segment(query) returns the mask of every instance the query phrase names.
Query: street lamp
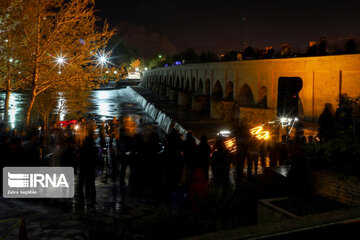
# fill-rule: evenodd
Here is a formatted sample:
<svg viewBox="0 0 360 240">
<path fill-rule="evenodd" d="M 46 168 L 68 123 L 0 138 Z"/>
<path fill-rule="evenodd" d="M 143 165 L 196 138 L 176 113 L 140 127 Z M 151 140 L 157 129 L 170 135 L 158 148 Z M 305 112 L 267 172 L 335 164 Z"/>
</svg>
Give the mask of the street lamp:
<svg viewBox="0 0 360 240">
<path fill-rule="evenodd" d="M 55 61 L 56 65 L 60 66 L 59 67 L 59 69 L 65 65 L 66 64 L 67 64 L 66 60 L 68 60 L 61 54 L 59 55 L 56 57 L 55 56 Z"/>
</svg>

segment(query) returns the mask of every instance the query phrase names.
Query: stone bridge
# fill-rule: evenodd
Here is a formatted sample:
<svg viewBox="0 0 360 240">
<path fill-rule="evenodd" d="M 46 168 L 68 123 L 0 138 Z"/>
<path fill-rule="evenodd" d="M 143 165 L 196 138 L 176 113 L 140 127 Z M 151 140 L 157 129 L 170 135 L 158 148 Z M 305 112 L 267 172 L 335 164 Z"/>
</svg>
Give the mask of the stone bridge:
<svg viewBox="0 0 360 240">
<path fill-rule="evenodd" d="M 274 59 L 208 63 L 158 68 L 143 72 L 141 76 L 141 85 L 162 96 L 168 97 L 170 101 L 190 108 L 195 111 L 208 111 L 211 117 L 217 119 L 229 119 L 238 118 L 258 122 L 274 119 L 277 113 L 280 78 L 285 78 L 285 83 L 295 78 L 303 80 L 298 95 L 298 116 L 307 121 L 316 121 L 323 110 L 325 103 L 331 103 L 335 107 L 338 103 L 339 95 L 344 94 L 354 97 L 360 96 L 360 55 L 338 55 L 336 56 L 307 57 L 297 58 Z"/>
</svg>

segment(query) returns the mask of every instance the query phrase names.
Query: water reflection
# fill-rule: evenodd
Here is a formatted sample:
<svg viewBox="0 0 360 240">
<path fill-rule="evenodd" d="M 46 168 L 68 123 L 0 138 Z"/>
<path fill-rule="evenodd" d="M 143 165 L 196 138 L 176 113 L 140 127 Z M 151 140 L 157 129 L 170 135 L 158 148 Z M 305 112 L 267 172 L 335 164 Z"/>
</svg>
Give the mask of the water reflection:
<svg viewBox="0 0 360 240">
<path fill-rule="evenodd" d="M 135 102 L 135 100 L 129 97 L 126 93 L 126 89 L 119 89 L 117 90 L 97 90 L 92 92 L 91 96 L 91 100 L 92 106 L 89 111 L 89 114 L 98 122 L 109 121 L 115 117 L 119 119 L 123 128 L 127 134 L 132 135 L 137 132 L 142 131 L 149 125 L 153 125 L 154 123 L 153 119 L 149 115 L 145 113 L 141 106 Z"/>
<path fill-rule="evenodd" d="M 24 107 L 26 103 L 26 97 L 24 94 L 20 93 L 14 93 L 14 92 L 10 94 L 9 105 L 8 116 L 8 120 L 11 128 L 14 128 L 22 122 L 23 118 L 24 111 Z M 6 94 L 4 93 L 0 93 L 0 121 L 5 121 L 5 102 Z"/>
<path fill-rule="evenodd" d="M 126 93 L 126 89 L 121 89 L 117 90 L 99 90 L 91 92 L 90 99 L 90 107 L 87 113 L 92 118 L 99 122 L 111 120 L 113 117 L 117 117 L 131 134 L 136 133 L 134 132 L 143 131 L 147 126 L 155 124 L 153 120 L 148 114 L 146 114 L 140 105 Z M 23 125 L 24 115 L 27 104 L 27 95 L 23 93 L 12 93 L 10 98 L 9 109 L 9 122 L 12 128 Z M 58 96 L 58 100 L 56 108 L 54 112 L 59 115 L 59 120 L 61 121 L 66 120 L 68 112 L 66 109 L 67 101 L 65 93 L 60 92 Z M 0 93 L 0 121 L 5 121 L 5 93 Z"/>
</svg>

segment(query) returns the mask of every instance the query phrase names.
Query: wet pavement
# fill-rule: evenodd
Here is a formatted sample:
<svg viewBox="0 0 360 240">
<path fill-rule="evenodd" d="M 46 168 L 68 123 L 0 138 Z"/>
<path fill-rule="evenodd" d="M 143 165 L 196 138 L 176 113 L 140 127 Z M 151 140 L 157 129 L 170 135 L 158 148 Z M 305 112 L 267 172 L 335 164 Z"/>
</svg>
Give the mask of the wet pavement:
<svg viewBox="0 0 360 240">
<path fill-rule="evenodd" d="M 77 202 L 76 197 L 72 199 L 8 199 L 0 198 L 0 234 L 7 232 L 20 216 L 25 220 L 27 236 L 31 239 L 82 239 L 82 234 L 88 231 L 87 223 L 95 219 L 102 219 L 105 221 L 112 221 L 117 218 L 117 221 L 130 222 L 134 220 L 145 219 L 151 215 L 153 208 L 160 203 L 153 199 L 144 198 L 131 194 L 127 188 L 126 195 L 121 193 L 118 179 L 105 183 L 104 176 L 98 176 L 96 180 L 96 190 L 97 194 L 95 207 L 88 207 Z M 98 123 L 112 119 L 114 117 L 120 119 L 129 118 L 135 125 L 135 132 L 142 132 L 149 128 L 154 128 L 158 129 L 153 120 L 150 116 L 146 114 L 142 108 L 125 94 L 123 89 L 119 90 L 100 90 L 92 92 L 92 106 L 88 112 Z M 196 118 L 192 113 L 184 116 L 184 126 L 191 126 L 195 129 L 197 127 L 197 121 L 207 121 L 207 117 Z M 23 99 L 19 94 L 14 102 L 13 109 L 15 106 L 14 123 L 17 121 L 16 117 L 21 113 L 21 109 L 16 109 L 16 103 L 19 104 Z M 179 109 L 170 113 L 174 119 L 179 118 L 183 110 Z M 209 124 L 205 128 L 219 126 L 219 121 L 215 121 L 209 120 Z M 13 239 L 17 237 L 18 233 L 18 227 L 10 235 L 8 239 Z M 230 174 L 230 180 L 234 184 L 234 169 L 232 166 Z M 2 222 L 2 220 L 10 219 L 17 218 L 8 222 Z M 259 160 L 259 173 L 263 172 Z M 265 166 L 269 165 L 268 158 Z M 246 168 L 244 172 L 246 175 Z M 191 122 L 194 121 L 195 125 Z"/>
<path fill-rule="evenodd" d="M 107 219 L 112 219 L 116 218 L 120 221 L 128 221 L 135 218 L 140 218 L 148 215 L 151 210 L 153 202 L 128 195 L 126 199 L 120 192 L 119 180 L 104 182 L 104 176 L 99 176 L 96 180 L 96 188 L 97 194 L 95 207 L 89 208 L 85 205 L 78 205 L 76 198 L 71 199 L 8 199 L 0 198 L 0 236 L 8 231 L 17 222 L 19 218 L 24 218 L 26 226 L 26 231 L 29 239 L 74 239 L 78 237 L 81 239 L 81 234 L 87 231 L 86 223 L 89 221 L 99 217 Z M 124 89 L 117 90 L 101 90 L 93 91 L 91 98 L 92 105 L 88 113 L 94 119 L 100 124 L 100 122 L 110 120 L 115 116 L 122 121 L 125 119 L 134 123 L 136 132 L 142 132 L 149 128 L 156 128 L 153 121 L 150 116 L 145 113 L 142 108 L 124 94 Z M 11 95 L 10 106 L 10 122 L 12 127 L 19 123 L 23 112 L 26 97 L 18 92 Z M 19 229 L 18 226 L 10 234 L 7 239 L 17 239 Z M 56 146 L 52 151 L 56 157 Z M 53 165 L 58 161 L 52 158 Z M 3 100 L 0 105 L 3 105 Z"/>
</svg>

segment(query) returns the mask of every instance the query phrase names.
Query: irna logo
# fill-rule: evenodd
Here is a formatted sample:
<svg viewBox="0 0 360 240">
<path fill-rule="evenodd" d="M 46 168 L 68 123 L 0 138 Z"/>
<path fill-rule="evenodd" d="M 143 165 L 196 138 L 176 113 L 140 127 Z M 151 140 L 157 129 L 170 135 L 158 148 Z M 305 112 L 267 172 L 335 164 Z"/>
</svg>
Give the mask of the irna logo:
<svg viewBox="0 0 360 240">
<path fill-rule="evenodd" d="M 74 195 L 74 169 L 71 167 L 3 167 L 3 197 L 8 198 L 72 198 Z"/>
<path fill-rule="evenodd" d="M 41 186 L 42 187 L 49 187 L 49 186 L 54 188 L 65 187 L 69 188 L 69 185 L 64 174 L 43 174 L 39 173 L 35 174 L 21 174 L 17 173 L 15 174 L 8 172 L 8 186 L 14 188 L 36 188 Z"/>
</svg>

